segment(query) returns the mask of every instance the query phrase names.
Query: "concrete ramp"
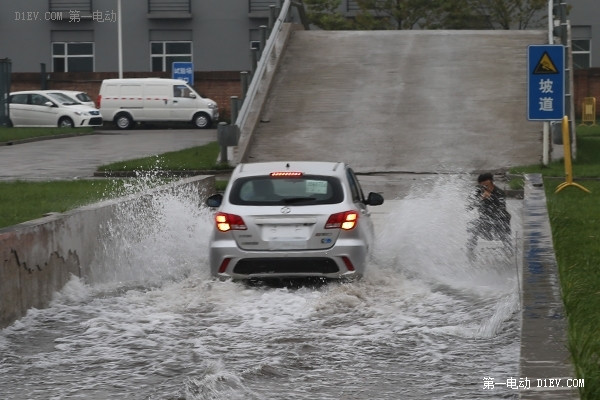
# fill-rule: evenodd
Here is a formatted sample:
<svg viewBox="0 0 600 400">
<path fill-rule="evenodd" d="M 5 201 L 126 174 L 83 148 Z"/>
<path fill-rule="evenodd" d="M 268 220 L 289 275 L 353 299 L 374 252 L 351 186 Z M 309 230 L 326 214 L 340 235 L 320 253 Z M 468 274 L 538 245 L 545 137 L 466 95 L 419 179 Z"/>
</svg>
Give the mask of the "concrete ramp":
<svg viewBox="0 0 600 400">
<path fill-rule="evenodd" d="M 348 162 L 359 172 L 467 173 L 482 170 L 502 171 L 510 166 L 540 162 L 542 154 L 542 123 L 527 121 L 527 45 L 544 44 L 547 33 L 539 31 L 294 31 L 284 52 L 270 92 L 244 161 L 299 160 L 336 160 Z"/>
</svg>

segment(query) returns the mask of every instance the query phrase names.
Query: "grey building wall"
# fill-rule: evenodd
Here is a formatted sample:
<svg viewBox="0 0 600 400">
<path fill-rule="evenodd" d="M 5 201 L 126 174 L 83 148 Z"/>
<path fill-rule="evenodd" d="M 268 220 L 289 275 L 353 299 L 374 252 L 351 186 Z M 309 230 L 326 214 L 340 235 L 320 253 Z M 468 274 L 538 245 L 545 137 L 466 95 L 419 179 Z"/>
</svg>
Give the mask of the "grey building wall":
<svg viewBox="0 0 600 400">
<path fill-rule="evenodd" d="M 191 18 L 157 18 L 148 14 L 148 0 L 122 0 L 123 71 L 151 71 L 150 40 L 191 40 L 193 48 L 192 52 L 194 67 L 196 71 L 235 71 L 246 70 L 251 67 L 250 54 L 250 41 L 259 39 L 259 26 L 267 23 L 266 13 L 250 13 L 249 0 L 191 0 Z M 0 1 L 0 58 L 11 58 L 13 72 L 40 72 L 40 63 L 45 63 L 49 72 L 54 72 L 52 66 L 52 41 L 92 41 L 94 45 L 94 72 L 110 72 L 118 70 L 117 34 L 118 28 L 115 16 L 117 12 L 117 0 L 92 0 L 92 11 L 114 18 L 104 20 L 87 18 L 75 21 L 76 14 L 63 13 L 63 20 L 58 21 L 55 14 L 49 14 L 50 0 Z"/>
<path fill-rule="evenodd" d="M 598 0 L 570 0 L 566 3 L 570 6 L 568 17 L 570 21 L 572 29 L 572 35 L 573 39 L 582 39 L 589 36 L 591 40 L 591 63 L 590 67 L 600 67 L 600 19 L 597 12 Z"/>
</svg>

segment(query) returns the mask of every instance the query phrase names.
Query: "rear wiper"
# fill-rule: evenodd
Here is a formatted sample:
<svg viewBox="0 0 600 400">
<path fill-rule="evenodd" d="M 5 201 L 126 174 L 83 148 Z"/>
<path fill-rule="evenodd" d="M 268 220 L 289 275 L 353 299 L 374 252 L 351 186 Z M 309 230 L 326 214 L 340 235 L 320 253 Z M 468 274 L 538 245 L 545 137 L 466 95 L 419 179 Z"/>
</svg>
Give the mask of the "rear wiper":
<svg viewBox="0 0 600 400">
<path fill-rule="evenodd" d="M 284 198 L 282 201 L 286 204 L 297 203 L 307 201 L 313 201 L 317 199 L 313 197 L 291 197 L 289 198 Z"/>
</svg>

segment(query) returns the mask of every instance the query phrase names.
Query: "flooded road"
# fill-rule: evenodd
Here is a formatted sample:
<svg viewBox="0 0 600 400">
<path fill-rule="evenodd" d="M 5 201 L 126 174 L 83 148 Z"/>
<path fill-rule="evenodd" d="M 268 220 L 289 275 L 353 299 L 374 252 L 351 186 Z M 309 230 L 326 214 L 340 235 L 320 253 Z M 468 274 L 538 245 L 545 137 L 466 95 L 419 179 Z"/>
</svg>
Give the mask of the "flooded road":
<svg viewBox="0 0 600 400">
<path fill-rule="evenodd" d="M 376 222 L 377 239 L 366 277 L 360 282 L 273 286 L 214 281 L 209 277 L 206 252 L 211 215 L 186 196 L 165 195 L 144 212 L 124 217 L 120 227 L 110 227 L 90 283 L 73 278 L 47 310 L 31 310 L 26 316 L 0 332 L 0 399 L 278 399 L 485 399 L 516 398 L 518 393 L 506 387 L 483 390 L 483 377 L 492 377 L 499 381 L 519 375 L 519 287 L 515 259 L 491 251 L 472 264 L 464 256 L 465 227 L 470 216 L 464 208 L 471 181 L 447 177 L 443 180 L 397 196 L 386 193 L 385 209 L 372 208 Z M 509 200 L 514 232 L 520 231 L 520 201 Z"/>
</svg>

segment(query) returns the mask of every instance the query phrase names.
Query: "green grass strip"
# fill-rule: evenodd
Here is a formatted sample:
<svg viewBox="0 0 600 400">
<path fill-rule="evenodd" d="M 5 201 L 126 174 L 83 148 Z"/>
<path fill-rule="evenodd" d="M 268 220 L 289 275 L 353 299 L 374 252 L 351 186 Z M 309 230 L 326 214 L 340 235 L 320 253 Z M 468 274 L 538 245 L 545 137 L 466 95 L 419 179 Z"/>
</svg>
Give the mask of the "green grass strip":
<svg viewBox="0 0 600 400">
<path fill-rule="evenodd" d="M 19 181 L 11 182 L 0 182 L 0 227 L 5 227 L 40 218 L 45 214 L 53 212 L 64 212 L 88 204 L 115 197 L 123 193 L 125 180 L 112 180 L 99 179 L 97 180 L 80 180 L 66 181 L 32 182 Z"/>
<path fill-rule="evenodd" d="M 561 182 L 554 179 L 545 179 L 545 185 L 549 215 L 551 221 L 553 242 L 558 266 L 563 299 L 568 320 L 568 343 L 578 378 L 585 378 L 585 387 L 580 389 L 581 399 L 600 399 L 600 188 L 600 181 L 578 181 L 592 193 L 587 193 L 574 186 L 567 187 L 555 194 L 556 186 Z"/>
<path fill-rule="evenodd" d="M 99 167 L 98 170 L 104 172 L 113 171 L 125 171 L 129 172 L 136 171 L 189 171 L 212 170 L 225 170 L 231 168 L 226 164 L 216 163 L 220 148 L 217 142 L 213 142 L 206 145 L 182 150 L 164 153 L 159 155 L 113 163 Z"/>
</svg>

